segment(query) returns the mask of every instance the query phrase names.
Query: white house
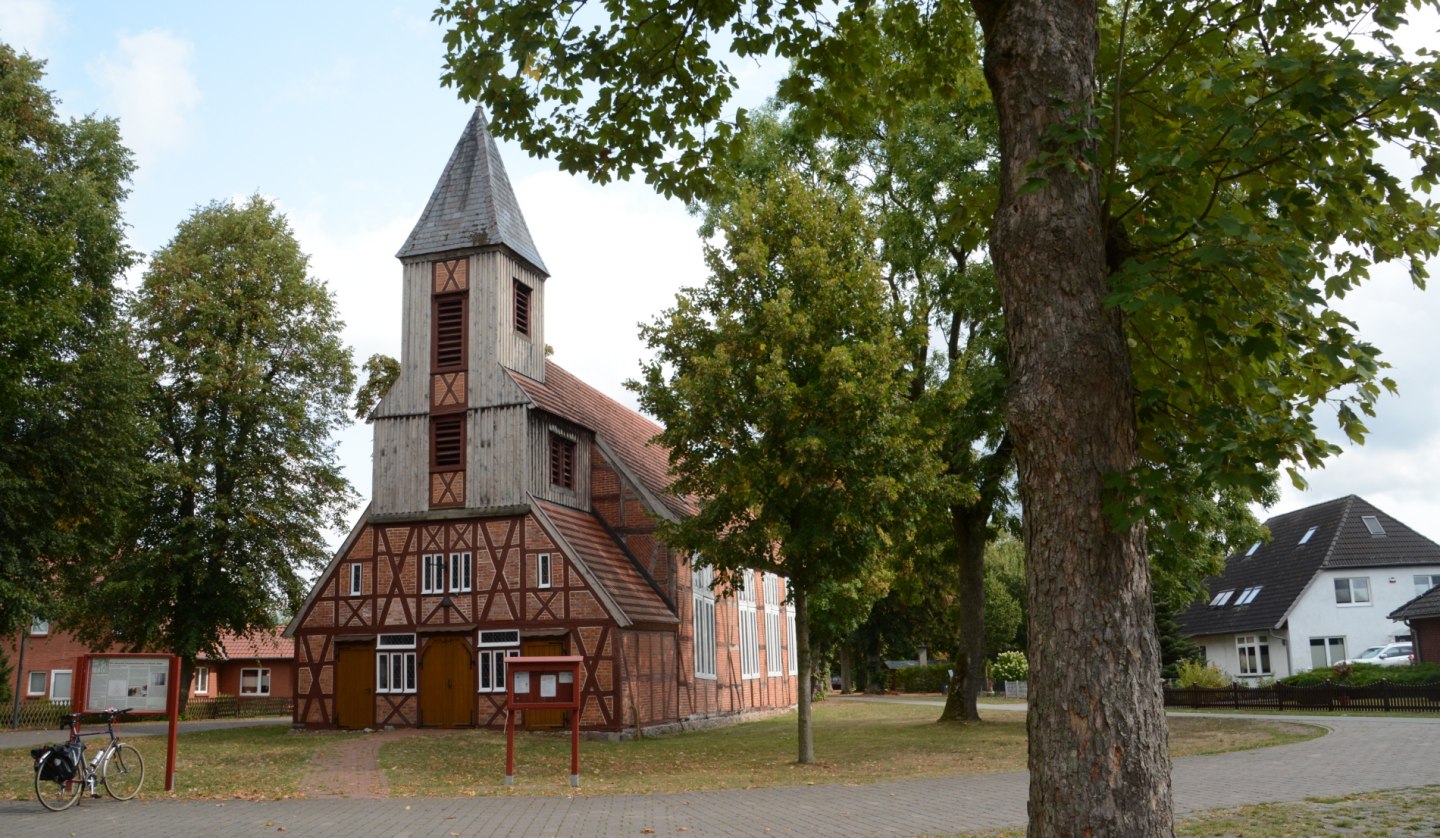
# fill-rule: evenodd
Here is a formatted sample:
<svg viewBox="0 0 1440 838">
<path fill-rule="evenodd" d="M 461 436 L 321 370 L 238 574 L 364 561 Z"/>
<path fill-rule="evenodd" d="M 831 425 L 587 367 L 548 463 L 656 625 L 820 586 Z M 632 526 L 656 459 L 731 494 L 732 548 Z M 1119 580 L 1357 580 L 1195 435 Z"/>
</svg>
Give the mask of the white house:
<svg viewBox="0 0 1440 838">
<path fill-rule="evenodd" d="M 1221 576 L 1207 580 L 1208 600 L 1196 602 L 1178 617 L 1182 633 L 1203 648 L 1206 658 L 1242 682 L 1283 676 L 1335 664 L 1370 647 L 1412 638 L 1405 623 L 1390 619 L 1390 613 L 1440 582 L 1440 546 L 1353 494 L 1267 520 L 1271 538 L 1230 557 Z"/>
</svg>

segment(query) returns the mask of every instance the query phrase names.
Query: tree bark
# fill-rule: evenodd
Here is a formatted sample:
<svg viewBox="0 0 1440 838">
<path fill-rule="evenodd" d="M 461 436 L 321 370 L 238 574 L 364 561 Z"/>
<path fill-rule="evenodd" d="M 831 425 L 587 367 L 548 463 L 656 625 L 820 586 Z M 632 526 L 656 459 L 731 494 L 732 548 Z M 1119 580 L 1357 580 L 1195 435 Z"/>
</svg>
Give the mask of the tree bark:
<svg viewBox="0 0 1440 838">
<path fill-rule="evenodd" d="M 954 671 L 940 721 L 979 721 L 977 697 L 984 683 L 985 633 L 984 600 L 984 565 L 989 507 L 982 509 L 957 505 L 951 507 L 952 527 L 958 551 L 956 570 L 958 578 L 958 594 L 956 602 L 958 637 L 954 659 Z"/>
<path fill-rule="evenodd" d="M 797 762 L 805 765 L 814 764 L 812 713 L 812 679 L 814 675 L 808 623 L 808 599 L 804 590 L 798 587 L 793 598 L 796 613 L 797 667 L 796 687 L 797 691 L 798 756 Z"/>
<path fill-rule="evenodd" d="M 1143 523 L 1117 531 L 1105 507 L 1127 499 L 1106 482 L 1107 476 L 1123 474 L 1137 462 L 1136 423 L 1127 348 L 1119 315 L 1103 306 L 1107 271 L 1093 140 L 1072 138 L 1092 136 L 1098 8 L 1092 3 L 1060 3 L 1041 0 L 972 0 L 985 34 L 985 74 L 998 108 L 1002 188 L 992 236 L 992 252 L 1002 296 L 1009 349 L 1008 427 L 1015 445 L 1024 518 L 1030 615 L 1030 836 L 1089 835 L 1173 836 L 1172 794 Z M 1046 141 L 1047 130 L 1067 126 L 1065 142 Z"/>
</svg>

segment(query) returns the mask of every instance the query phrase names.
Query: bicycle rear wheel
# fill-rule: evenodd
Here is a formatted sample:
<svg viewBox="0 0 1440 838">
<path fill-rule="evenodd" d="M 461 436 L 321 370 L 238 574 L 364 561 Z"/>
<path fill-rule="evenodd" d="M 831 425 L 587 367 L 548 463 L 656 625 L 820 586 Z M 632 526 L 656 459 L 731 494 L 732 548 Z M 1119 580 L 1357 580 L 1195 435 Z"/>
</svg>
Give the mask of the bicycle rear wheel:
<svg viewBox="0 0 1440 838">
<path fill-rule="evenodd" d="M 40 777 L 44 766 L 36 770 L 34 786 L 37 799 L 46 808 L 52 811 L 62 811 L 75 804 L 85 786 L 84 777 L 85 764 L 82 760 L 75 768 L 73 777 L 65 780 L 57 780 Z"/>
<path fill-rule="evenodd" d="M 102 769 L 102 781 L 107 792 L 116 800 L 129 800 L 136 796 L 144 779 L 144 762 L 139 752 L 134 746 L 127 744 L 117 744 L 105 760 Z"/>
</svg>

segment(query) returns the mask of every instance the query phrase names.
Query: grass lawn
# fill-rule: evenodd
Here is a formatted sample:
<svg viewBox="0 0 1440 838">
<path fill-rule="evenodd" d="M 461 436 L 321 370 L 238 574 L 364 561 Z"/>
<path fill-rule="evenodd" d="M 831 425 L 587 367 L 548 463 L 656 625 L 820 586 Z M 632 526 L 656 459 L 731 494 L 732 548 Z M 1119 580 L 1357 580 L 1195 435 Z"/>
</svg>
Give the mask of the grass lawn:
<svg viewBox="0 0 1440 838">
<path fill-rule="evenodd" d="M 938 708 L 903 704 L 834 701 L 819 703 L 815 709 L 816 765 L 796 766 L 796 721 L 792 714 L 733 727 L 624 742 L 581 741 L 581 787 L 584 794 L 656 793 L 809 784 L 859 784 L 910 778 L 1024 769 L 1026 757 L 1024 714 L 993 711 L 979 724 L 935 724 Z M 393 796 L 455 796 L 503 794 L 504 734 L 487 731 L 463 731 L 448 739 L 442 754 L 433 737 L 418 737 L 385 744 L 379 754 Z M 1199 718 L 1171 720 L 1171 753 L 1182 756 L 1284 744 L 1319 736 L 1323 731 L 1310 726 L 1278 722 Z M 569 793 L 569 738 L 561 735 L 518 735 L 514 794 L 549 795 Z"/>
<path fill-rule="evenodd" d="M 1327 836 L 1350 838 L 1398 838 L 1436 835 L 1440 819 L 1440 786 L 1365 793 L 1336 798 L 1316 798 L 1294 803 L 1255 805 L 1183 816 L 1176 823 L 1176 838 L 1321 838 Z M 989 838 L 1024 838 L 1025 829 L 978 833 Z"/>
<path fill-rule="evenodd" d="M 887 780 L 1022 769 L 1026 760 L 1024 714 L 990 711 L 982 723 L 938 725 L 934 706 L 832 701 L 815 706 L 816 766 L 795 766 L 795 716 L 791 714 L 731 727 L 625 742 L 581 741 L 582 793 L 589 795 L 700 790 L 820 783 L 861 784 Z M 379 758 L 393 796 L 558 795 L 569 793 L 569 735 L 517 735 L 517 774 L 514 788 L 504 787 L 504 733 L 468 730 L 436 733 L 384 743 Z M 275 799 L 296 796 L 313 753 L 367 734 L 291 734 L 287 724 L 181 734 L 176 799 Z M 1319 727 L 1265 720 L 1187 718 L 1171 720 L 1171 752 L 1180 756 L 1283 744 L 1321 735 Z M 28 799 L 34 795 L 29 748 L 0 750 L 0 799 Z M 147 760 L 142 797 L 163 798 L 164 736 L 129 737 Z"/>
</svg>

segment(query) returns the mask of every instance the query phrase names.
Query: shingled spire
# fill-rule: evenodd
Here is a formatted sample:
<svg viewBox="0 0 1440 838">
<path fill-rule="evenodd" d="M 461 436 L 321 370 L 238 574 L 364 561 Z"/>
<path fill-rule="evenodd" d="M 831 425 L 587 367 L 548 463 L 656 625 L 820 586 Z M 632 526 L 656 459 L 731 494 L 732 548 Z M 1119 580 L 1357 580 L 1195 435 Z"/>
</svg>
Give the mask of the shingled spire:
<svg viewBox="0 0 1440 838">
<path fill-rule="evenodd" d="M 485 118 L 477 107 L 442 174 L 421 217 L 397 255 L 402 260 L 433 254 L 499 245 L 507 247 L 544 274 L 548 272 L 532 240 Z"/>
</svg>

